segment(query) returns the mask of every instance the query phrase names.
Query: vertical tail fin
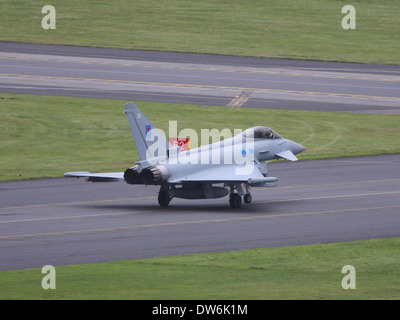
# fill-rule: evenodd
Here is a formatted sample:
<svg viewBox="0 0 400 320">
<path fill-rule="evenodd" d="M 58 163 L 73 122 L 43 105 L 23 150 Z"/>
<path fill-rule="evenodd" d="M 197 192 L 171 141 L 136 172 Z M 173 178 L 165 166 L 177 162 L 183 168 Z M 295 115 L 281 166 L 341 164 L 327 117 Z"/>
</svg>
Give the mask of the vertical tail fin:
<svg viewBox="0 0 400 320">
<path fill-rule="evenodd" d="M 156 141 L 161 145 L 168 147 L 168 143 L 164 135 L 157 132 L 158 130 L 151 122 L 141 111 L 134 103 L 130 102 L 124 105 L 125 112 L 127 116 L 136 145 L 140 160 L 145 160 L 147 156 L 147 151 L 152 143 L 153 143 L 151 137 L 152 135 L 156 134 L 158 140 Z M 163 139 L 160 142 L 159 139 Z M 150 156 L 155 156 L 151 154 Z"/>
</svg>

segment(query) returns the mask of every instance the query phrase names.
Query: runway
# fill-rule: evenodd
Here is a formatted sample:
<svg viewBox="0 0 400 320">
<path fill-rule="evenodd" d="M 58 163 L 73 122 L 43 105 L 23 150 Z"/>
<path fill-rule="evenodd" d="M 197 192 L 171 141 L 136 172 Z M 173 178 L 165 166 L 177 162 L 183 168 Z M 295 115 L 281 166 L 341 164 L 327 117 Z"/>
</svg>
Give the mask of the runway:
<svg viewBox="0 0 400 320">
<path fill-rule="evenodd" d="M 238 57 L 178 53 L 169 53 L 111 49 L 25 44 L 0 42 L 0 92 L 105 98 L 137 101 L 139 100 L 239 107 L 266 108 L 390 114 L 400 114 L 400 66 L 368 65 L 345 63 Z"/>
<path fill-rule="evenodd" d="M 40 267 L 48 264 L 56 266 L 60 265 L 210 252 L 246 249 L 349 241 L 400 236 L 400 155 L 381 156 L 292 162 L 281 161 L 269 164 L 269 173 L 279 178 L 278 188 L 252 188 L 253 202 L 235 210 L 229 207 L 227 198 L 211 200 L 189 200 L 173 199 L 169 208 L 160 208 L 157 203 L 158 187 L 131 186 L 123 182 L 111 183 L 87 183 L 83 180 L 65 178 L 7 182 L 0 183 L 0 270 Z"/>
<path fill-rule="evenodd" d="M 157 201 L 158 187 L 131 186 L 124 183 L 87 183 L 82 180 L 68 178 L 0 182 L 0 270 L 5 270 L 84 263 L 257 248 L 336 242 L 400 236 L 400 155 L 324 160 L 270 163 L 269 173 L 279 178 L 279 185 L 275 188 L 252 188 L 253 202 L 249 205 L 245 204 L 238 210 L 230 209 L 227 198 L 211 200 L 189 200 L 173 199 L 169 208 L 159 208 Z M 237 108 L 270 108 L 387 114 L 400 115 L 400 66 L 391 66 L 223 56 L 29 44 L 0 42 L 0 92 L 117 99 L 135 101 L 139 100 L 226 106 Z"/>
</svg>

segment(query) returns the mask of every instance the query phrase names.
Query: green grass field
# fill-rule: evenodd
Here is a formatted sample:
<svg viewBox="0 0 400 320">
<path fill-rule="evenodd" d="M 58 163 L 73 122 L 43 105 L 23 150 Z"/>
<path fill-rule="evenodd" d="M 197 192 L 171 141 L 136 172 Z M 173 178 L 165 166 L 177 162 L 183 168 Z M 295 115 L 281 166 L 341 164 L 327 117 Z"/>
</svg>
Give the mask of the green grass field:
<svg viewBox="0 0 400 320">
<path fill-rule="evenodd" d="M 254 300 L 275 299 L 321 299 L 400 299 L 400 250 L 400 238 L 387 239 L 318 245 L 260 249 L 159 258 L 119 261 L 56 267 L 56 289 L 42 290 L 41 281 L 44 276 L 39 269 L 14 270 L 0 272 L 0 299 L 94 299 L 189 300 L 215 299 L 220 300 L 250 299 Z M 342 289 L 342 280 L 345 275 L 340 272 L 345 265 L 352 265 L 355 269 L 355 289 Z"/>
<path fill-rule="evenodd" d="M 60 177 L 67 171 L 90 171 L 94 172 L 123 171 L 138 160 L 135 144 L 122 105 L 127 101 L 98 99 L 43 96 L 11 94 L 0 94 L 0 133 L 2 138 L 0 142 L 0 180 L 8 180 L 53 177 Z M 400 153 L 400 145 L 392 141 L 400 141 L 400 116 L 394 116 L 265 109 L 237 108 L 144 102 L 136 103 L 153 123 L 168 134 L 169 120 L 177 120 L 178 132 L 186 128 L 194 128 L 200 137 L 201 129 L 230 129 L 232 133 L 234 129 L 244 129 L 257 125 L 268 125 L 285 137 L 305 145 L 308 149 L 299 155 L 299 159 L 312 159 L 395 153 Z"/>
<path fill-rule="evenodd" d="M 400 64 L 400 26 L 399 19 L 400 5 L 398 1 L 383 0 L 355 1 L 310 0 L 306 1 L 253 0 L 249 1 L 205 0 L 201 1 L 191 0 L 121 0 L 117 2 L 103 1 L 54 0 L 50 3 L 56 8 L 56 30 L 42 30 L 41 22 L 45 15 L 41 13 L 42 6 L 49 3 L 41 3 L 29 0 L 0 0 L 3 15 L 0 21 L 0 40 L 5 41 L 34 42 L 42 43 L 154 50 L 285 58 L 396 64 Z M 344 30 L 340 24 L 345 14 L 341 13 L 342 7 L 351 3 L 356 8 L 356 30 Z"/>
</svg>

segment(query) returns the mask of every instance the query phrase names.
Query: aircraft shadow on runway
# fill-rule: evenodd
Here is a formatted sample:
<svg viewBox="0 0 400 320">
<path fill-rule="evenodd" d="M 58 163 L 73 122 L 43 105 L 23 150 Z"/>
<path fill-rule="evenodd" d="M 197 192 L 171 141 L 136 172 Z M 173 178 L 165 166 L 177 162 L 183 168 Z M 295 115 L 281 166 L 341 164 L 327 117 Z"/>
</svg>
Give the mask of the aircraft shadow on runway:
<svg viewBox="0 0 400 320">
<path fill-rule="evenodd" d="M 130 210 L 132 214 L 143 213 L 149 214 L 156 213 L 174 214 L 201 213 L 223 213 L 228 215 L 247 214 L 275 214 L 285 212 L 287 212 L 288 207 L 292 208 L 296 206 L 296 201 L 291 200 L 287 202 L 283 201 L 275 201 L 271 200 L 270 202 L 260 202 L 258 203 L 255 201 L 250 204 L 243 204 L 239 209 L 233 209 L 225 202 L 205 203 L 200 201 L 183 203 L 185 202 L 176 203 L 168 207 L 161 207 L 156 203 L 146 203 L 142 204 L 138 203 L 126 204 L 83 204 L 77 205 L 81 208 L 91 209 L 95 210 L 100 214 L 109 211 L 119 211 L 129 213 Z"/>
</svg>

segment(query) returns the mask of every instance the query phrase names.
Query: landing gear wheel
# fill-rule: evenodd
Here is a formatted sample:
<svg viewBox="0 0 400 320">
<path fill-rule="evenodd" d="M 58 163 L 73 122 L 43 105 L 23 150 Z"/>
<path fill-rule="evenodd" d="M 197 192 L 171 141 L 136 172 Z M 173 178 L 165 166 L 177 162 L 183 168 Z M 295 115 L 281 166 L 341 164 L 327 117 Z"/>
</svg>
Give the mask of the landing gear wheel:
<svg viewBox="0 0 400 320">
<path fill-rule="evenodd" d="M 169 195 L 168 191 L 160 191 L 158 197 L 158 201 L 159 205 L 163 207 L 167 207 L 169 204 L 171 199 Z"/>
<path fill-rule="evenodd" d="M 229 201 L 231 207 L 234 208 L 239 208 L 241 206 L 242 202 L 241 196 L 240 195 L 236 193 L 232 193 L 230 196 Z"/>
<path fill-rule="evenodd" d="M 244 199 L 243 199 L 245 203 L 251 203 L 252 199 L 252 198 L 251 194 L 245 194 L 244 197 Z"/>
</svg>

